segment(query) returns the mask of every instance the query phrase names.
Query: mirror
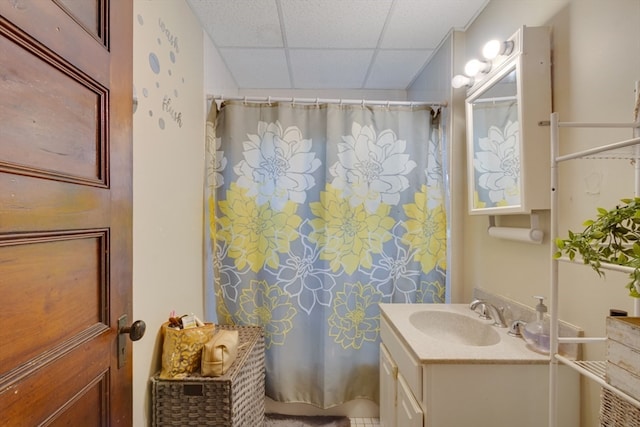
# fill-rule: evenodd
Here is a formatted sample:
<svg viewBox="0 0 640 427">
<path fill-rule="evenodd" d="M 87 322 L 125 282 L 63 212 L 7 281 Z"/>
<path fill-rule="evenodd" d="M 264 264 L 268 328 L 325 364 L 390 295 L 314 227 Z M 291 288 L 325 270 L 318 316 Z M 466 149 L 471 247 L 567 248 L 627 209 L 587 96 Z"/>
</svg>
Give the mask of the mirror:
<svg viewBox="0 0 640 427">
<path fill-rule="evenodd" d="M 514 63 L 475 94 L 467 100 L 467 124 L 472 133 L 468 145 L 469 170 L 472 210 L 519 210 L 522 204 L 521 171 L 521 132 L 517 84 L 518 80 L 516 64 Z"/>
<path fill-rule="evenodd" d="M 476 77 L 467 92 L 466 105 L 468 197 L 469 213 L 490 215 L 509 214 L 530 214 L 535 210 L 550 209 L 550 154 L 549 129 L 539 124 L 548 120 L 551 113 L 551 69 L 549 29 L 545 27 L 523 27 L 508 40 L 513 46 L 513 51 L 491 61 L 487 72 Z"/>
</svg>

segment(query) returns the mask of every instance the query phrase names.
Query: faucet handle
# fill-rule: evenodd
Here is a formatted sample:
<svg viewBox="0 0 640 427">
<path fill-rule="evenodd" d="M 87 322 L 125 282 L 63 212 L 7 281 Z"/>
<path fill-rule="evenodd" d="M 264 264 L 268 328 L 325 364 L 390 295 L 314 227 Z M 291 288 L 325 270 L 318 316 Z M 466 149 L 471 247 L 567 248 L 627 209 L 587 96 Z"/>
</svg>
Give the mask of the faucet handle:
<svg viewBox="0 0 640 427">
<path fill-rule="evenodd" d="M 472 301 L 469 306 L 472 311 L 478 311 L 475 309 L 479 308 L 479 317 L 482 319 L 486 320 L 491 319 L 491 318 L 489 314 L 489 310 L 485 301 L 478 299 L 473 301 Z"/>
<path fill-rule="evenodd" d="M 516 337 L 520 337 L 522 336 L 521 332 L 521 328 L 525 326 L 526 324 L 527 323 L 521 320 L 516 320 L 512 322 L 511 323 L 509 328 L 508 335 L 510 335 Z"/>
<path fill-rule="evenodd" d="M 486 303 L 481 303 L 480 306 L 479 317 L 484 320 L 488 320 L 492 319 L 490 315 L 490 313 L 488 307 Z"/>
</svg>

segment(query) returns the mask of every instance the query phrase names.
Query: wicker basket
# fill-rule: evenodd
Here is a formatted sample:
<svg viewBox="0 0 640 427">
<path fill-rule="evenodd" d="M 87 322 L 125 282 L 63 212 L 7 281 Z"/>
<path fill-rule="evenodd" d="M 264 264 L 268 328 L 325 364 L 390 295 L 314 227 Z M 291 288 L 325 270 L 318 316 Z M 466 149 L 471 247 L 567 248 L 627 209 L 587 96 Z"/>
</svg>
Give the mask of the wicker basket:
<svg viewBox="0 0 640 427">
<path fill-rule="evenodd" d="M 233 427 L 262 426 L 264 422 L 265 380 L 264 355 L 264 340 L 262 327 L 253 326 L 232 326 L 216 325 L 222 329 L 239 330 L 239 348 L 236 360 L 227 372 L 221 377 L 210 377 L 192 376 L 182 379 L 159 379 L 157 373 L 152 379 L 152 426 L 208 426 Z"/>
<path fill-rule="evenodd" d="M 613 392 L 603 386 L 601 394 L 600 421 L 600 427 L 640 427 L 640 409 L 623 399 Z"/>
</svg>

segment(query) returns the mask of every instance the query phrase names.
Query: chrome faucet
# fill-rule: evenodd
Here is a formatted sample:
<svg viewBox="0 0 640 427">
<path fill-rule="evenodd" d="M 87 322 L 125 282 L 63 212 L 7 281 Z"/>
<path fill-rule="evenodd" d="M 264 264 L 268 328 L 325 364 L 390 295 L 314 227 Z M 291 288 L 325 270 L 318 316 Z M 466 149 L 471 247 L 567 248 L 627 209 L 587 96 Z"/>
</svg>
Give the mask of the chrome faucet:
<svg viewBox="0 0 640 427">
<path fill-rule="evenodd" d="M 491 318 L 488 313 L 488 310 L 486 302 L 482 300 L 478 299 L 476 299 L 470 303 L 469 308 L 473 311 L 477 311 L 475 310 L 479 308 L 479 317 L 482 319 L 491 319 Z"/>
<path fill-rule="evenodd" d="M 476 311 L 476 308 L 480 307 L 480 318 L 486 319 L 490 319 L 494 321 L 493 325 L 498 327 L 505 328 L 507 327 L 502 311 L 502 309 L 498 309 L 493 305 L 483 300 L 477 299 L 470 303 L 469 307 L 472 311 Z"/>
</svg>

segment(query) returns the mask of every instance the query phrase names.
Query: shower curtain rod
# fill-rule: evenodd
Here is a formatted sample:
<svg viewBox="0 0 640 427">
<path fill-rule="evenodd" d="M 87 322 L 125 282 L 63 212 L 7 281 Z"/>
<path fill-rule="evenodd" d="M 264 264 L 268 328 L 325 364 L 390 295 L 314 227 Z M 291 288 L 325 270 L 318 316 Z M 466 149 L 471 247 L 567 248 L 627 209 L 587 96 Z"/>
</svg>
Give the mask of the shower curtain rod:
<svg viewBox="0 0 640 427">
<path fill-rule="evenodd" d="M 333 104 L 364 105 L 397 106 L 429 106 L 438 108 L 441 107 L 447 107 L 447 102 L 430 102 L 408 101 L 386 101 L 358 99 L 341 99 L 307 98 L 285 97 L 249 97 L 235 96 L 227 97 L 223 95 L 208 95 L 207 100 L 221 101 L 232 100 L 250 102 L 285 102 L 309 104 L 315 104 L 326 103 Z"/>
</svg>

